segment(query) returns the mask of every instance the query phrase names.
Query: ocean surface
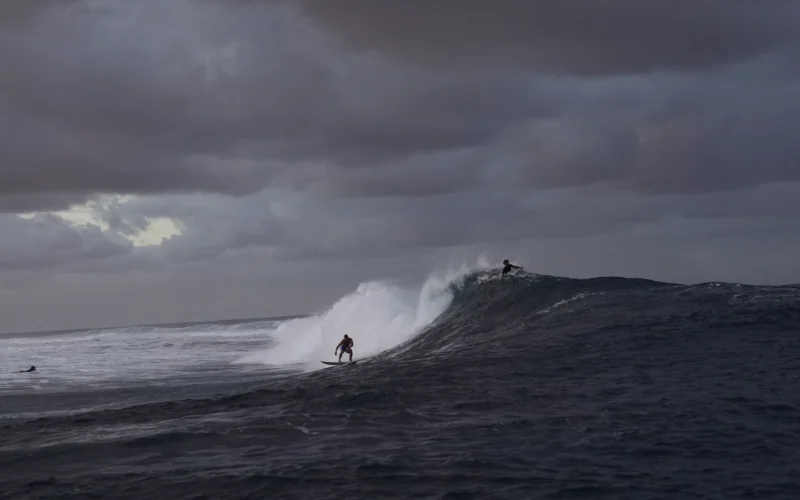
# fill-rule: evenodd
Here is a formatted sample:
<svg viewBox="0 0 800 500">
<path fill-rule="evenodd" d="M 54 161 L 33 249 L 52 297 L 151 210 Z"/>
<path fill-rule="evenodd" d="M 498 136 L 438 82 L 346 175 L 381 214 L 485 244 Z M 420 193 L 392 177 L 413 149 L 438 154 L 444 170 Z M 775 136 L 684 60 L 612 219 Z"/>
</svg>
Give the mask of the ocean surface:
<svg viewBox="0 0 800 500">
<path fill-rule="evenodd" d="M 672 284 L 625 278 L 572 279 L 523 273 L 500 280 L 497 270 L 467 270 L 432 278 L 415 291 L 383 283 L 366 283 L 319 314 L 306 317 L 0 336 L 0 492 L 2 499 L 385 499 L 800 499 L 800 286 L 752 286 L 726 283 Z M 326 366 L 344 332 L 353 337 L 356 365 Z M 37 366 L 35 373 L 11 372 Z"/>
</svg>

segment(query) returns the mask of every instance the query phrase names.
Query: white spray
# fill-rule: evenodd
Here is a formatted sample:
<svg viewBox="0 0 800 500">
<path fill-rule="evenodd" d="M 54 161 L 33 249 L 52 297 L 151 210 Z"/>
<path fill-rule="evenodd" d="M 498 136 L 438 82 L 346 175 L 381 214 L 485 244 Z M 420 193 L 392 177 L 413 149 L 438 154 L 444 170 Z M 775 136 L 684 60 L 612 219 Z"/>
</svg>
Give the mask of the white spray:
<svg viewBox="0 0 800 500">
<path fill-rule="evenodd" d="M 419 289 L 406 289 L 390 283 L 380 282 L 369 282 L 360 284 L 355 292 L 343 297 L 324 313 L 281 323 L 272 335 L 273 345 L 268 350 L 256 352 L 239 359 L 236 363 L 256 363 L 272 365 L 299 365 L 308 371 L 323 368 L 321 360 L 335 361 L 339 357 L 334 355 L 334 349 L 345 333 L 354 339 L 354 360 L 374 355 L 401 344 L 419 334 L 449 307 L 453 298 L 450 285 L 471 272 L 490 267 L 486 259 L 481 256 L 476 266 L 461 265 L 456 269 L 450 269 L 441 275 L 431 274 Z M 349 358 L 345 353 L 343 361 Z"/>
</svg>

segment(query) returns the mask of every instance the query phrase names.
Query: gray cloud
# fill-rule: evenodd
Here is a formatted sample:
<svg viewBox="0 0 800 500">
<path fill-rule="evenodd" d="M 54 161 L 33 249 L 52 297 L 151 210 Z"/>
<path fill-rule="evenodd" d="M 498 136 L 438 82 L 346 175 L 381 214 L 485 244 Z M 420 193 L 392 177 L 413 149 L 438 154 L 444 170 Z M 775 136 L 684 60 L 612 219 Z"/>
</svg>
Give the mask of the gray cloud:
<svg viewBox="0 0 800 500">
<path fill-rule="evenodd" d="M 132 245 L 127 241 L 104 232 L 98 226 L 74 227 L 55 215 L 42 214 L 29 219 L 24 219 L 9 215 L 0 216 L 0 231 L 4 236 L 0 244 L 0 270 L 64 268 L 90 261 L 94 263 L 131 253 Z"/>
<path fill-rule="evenodd" d="M 547 187 L 579 186 L 596 183 L 607 183 L 619 189 L 647 192 L 709 192 L 750 187 L 764 183 L 800 179 L 800 146 L 791 138 L 797 134 L 796 117 L 800 115 L 800 80 L 782 75 L 781 68 L 767 63 L 731 69 L 713 76 L 652 80 L 645 96 L 638 92 L 640 84 L 619 80 L 617 90 L 606 93 L 610 104 L 597 105 L 603 98 L 588 103 L 585 109 L 572 109 L 552 119 L 531 121 L 510 131 L 497 145 L 494 156 L 503 169 L 528 186 Z M 620 89 L 631 89 L 627 99 L 618 99 Z"/>
<path fill-rule="evenodd" d="M 141 2 L 134 6 L 119 4 L 110 12 L 86 8 L 44 15 L 25 29 L 5 34 L 0 52 L 10 71 L 0 84 L 0 110 L 8 131 L 0 147 L 7 166 L 0 171 L 0 194 L 67 192 L 87 197 L 96 192 L 152 193 L 205 191 L 239 195 L 255 192 L 269 183 L 303 181 L 303 175 L 286 177 L 287 162 L 328 162 L 344 169 L 380 165 L 422 154 L 440 155 L 444 151 L 480 144 L 491 138 L 493 123 L 525 118 L 544 105 L 524 97 L 524 81 L 479 75 L 466 81 L 454 75 L 434 75 L 394 68 L 384 62 L 341 54 L 326 47 L 328 42 L 292 12 L 278 7 L 228 11 L 189 2 Z M 264 24 L 292 26 L 269 36 L 264 33 Z M 525 102 L 496 101 L 497 94 L 518 95 Z M 149 43 L 128 43 L 145 38 Z"/>
<path fill-rule="evenodd" d="M 576 3 L 547 0 L 509 0 L 491 5 L 482 0 L 444 0 L 435 4 L 421 0 L 398 2 L 390 0 L 343 0 L 335 3 L 324 0 L 297 0 L 313 19 L 334 32 L 349 46 L 363 50 L 379 50 L 401 60 L 437 66 L 491 67 L 524 66 L 537 71 L 572 74 L 593 74 L 643 72 L 667 68 L 700 69 L 759 56 L 798 40 L 797 26 L 800 6 L 792 0 L 753 2 L 742 0 L 680 0 L 656 3 L 633 0 L 593 1 Z"/>
<path fill-rule="evenodd" d="M 108 2 L 99 7 L 77 1 L 68 9 L 46 8 L 1 36 L 0 55 L 9 73 L 0 82 L 0 115 L 7 133 L 0 136 L 0 209 L 11 211 L 58 208 L 101 192 L 144 194 L 210 192 L 241 196 L 272 186 L 294 187 L 334 196 L 425 196 L 514 182 L 524 189 L 610 183 L 623 190 L 671 191 L 735 189 L 798 176 L 794 123 L 798 111 L 798 74 L 785 71 L 785 51 L 793 48 L 796 19 L 793 3 L 778 1 L 757 9 L 748 3 L 693 2 L 659 9 L 627 1 L 587 5 L 576 11 L 552 2 L 509 2 L 491 9 L 475 2 L 458 3 L 459 8 L 440 6 L 422 16 L 420 4 L 346 3 L 332 10 L 317 2 L 245 2 L 232 5 L 185 0 L 174 2 Z M 401 66 L 382 56 L 423 41 L 428 55 L 462 44 L 466 54 L 481 46 L 490 60 L 503 61 L 494 51 L 548 48 L 548 57 L 577 71 L 588 46 L 603 53 L 590 59 L 615 71 L 654 71 L 600 78 L 554 78 L 513 57 L 500 69 L 463 69 L 456 50 L 451 64 L 443 61 L 435 67 Z M 326 29 L 381 49 L 381 53 L 347 52 L 333 43 L 333 35 L 305 21 L 295 4 Z M 661 72 L 676 65 L 686 69 L 725 62 L 730 65 L 694 74 Z M 402 28 L 408 19 L 422 20 L 413 35 Z M 705 46 L 691 38 L 703 34 Z"/>
<path fill-rule="evenodd" d="M 39 15 L 50 10 L 57 10 L 62 11 L 70 7 L 76 3 L 76 0 L 38 0 L 34 2 L 3 2 L 0 6 L 0 24 L 5 24 L 11 27 L 25 23 L 30 21 Z"/>
<path fill-rule="evenodd" d="M 153 250 L 151 257 L 177 265 L 182 262 L 198 262 L 256 253 L 275 262 L 307 261 L 322 258 L 384 258 L 418 249 L 455 248 L 472 245 L 506 245 L 525 240 L 569 240 L 592 236 L 642 231 L 668 235 L 676 242 L 722 237 L 769 235 L 800 230 L 793 214 L 800 212 L 800 183 L 775 183 L 748 190 L 712 193 L 647 195 L 622 193 L 601 187 L 536 192 L 522 195 L 512 185 L 503 191 L 474 190 L 421 198 L 390 197 L 326 199 L 289 191 L 267 191 L 239 199 L 215 198 L 200 195 L 143 199 L 116 208 L 107 215 L 132 220 L 163 216 L 182 220 L 184 233 Z"/>
</svg>

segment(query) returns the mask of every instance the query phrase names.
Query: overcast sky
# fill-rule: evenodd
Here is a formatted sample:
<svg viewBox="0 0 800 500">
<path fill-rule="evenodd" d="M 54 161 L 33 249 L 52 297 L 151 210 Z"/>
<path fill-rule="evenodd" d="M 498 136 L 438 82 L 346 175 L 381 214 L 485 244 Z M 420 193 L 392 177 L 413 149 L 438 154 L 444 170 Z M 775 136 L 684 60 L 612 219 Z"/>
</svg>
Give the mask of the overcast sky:
<svg viewBox="0 0 800 500">
<path fill-rule="evenodd" d="M 0 332 L 307 313 L 324 307 L 366 280 L 391 278 L 418 283 L 432 270 L 484 254 L 497 263 L 507 256 L 535 272 L 575 277 L 616 275 L 682 282 L 719 281 L 776 284 L 800 282 L 800 7 L 798 0 L 672 0 L 668 1 L 460 0 L 8 0 L 0 8 Z"/>
</svg>

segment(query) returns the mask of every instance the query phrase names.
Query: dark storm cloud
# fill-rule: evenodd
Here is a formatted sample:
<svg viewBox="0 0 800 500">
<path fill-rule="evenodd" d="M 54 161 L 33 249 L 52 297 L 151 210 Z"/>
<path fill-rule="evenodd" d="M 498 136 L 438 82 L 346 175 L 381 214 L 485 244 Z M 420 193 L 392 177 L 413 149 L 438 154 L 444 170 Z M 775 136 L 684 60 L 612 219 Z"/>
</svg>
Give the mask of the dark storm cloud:
<svg viewBox="0 0 800 500">
<path fill-rule="evenodd" d="M 4 24 L 12 28 L 16 25 L 27 22 L 38 15 L 49 10 L 58 9 L 62 10 L 68 8 L 77 3 L 77 0 L 35 0 L 33 1 L 10 1 L 0 3 L 0 25 Z"/>
<path fill-rule="evenodd" d="M 206 192 L 244 196 L 275 185 L 343 197 L 430 196 L 475 189 L 516 187 L 519 191 L 601 185 L 624 191 L 683 193 L 739 189 L 798 177 L 796 129 L 800 76 L 785 69 L 798 34 L 796 1 L 748 2 L 699 1 L 656 4 L 631 1 L 567 3 L 561 2 L 409 2 L 145 1 L 72 2 L 2 10 L 15 26 L 0 33 L 0 127 L 0 211 L 60 208 L 103 192 L 146 194 Z M 438 65 L 397 64 L 397 54 L 407 63 L 429 56 Z M 332 42 L 339 36 L 357 50 L 349 52 Z M 573 75 L 554 78 L 548 71 Z"/>
<path fill-rule="evenodd" d="M 84 202 L 87 196 L 77 194 L 57 192 L 51 193 L 39 193 L 31 195 L 23 193 L 12 192 L 0 196 L 0 213 L 24 213 L 38 211 L 59 211 L 68 209 L 70 206 Z"/>
<path fill-rule="evenodd" d="M 606 93 L 582 109 L 571 108 L 553 118 L 532 120 L 526 124 L 509 129 L 494 145 L 494 162 L 498 169 L 528 187 L 575 187 L 593 184 L 606 184 L 620 190 L 653 193 L 711 192 L 747 188 L 765 183 L 800 179 L 800 143 L 793 139 L 798 133 L 797 118 L 800 114 L 800 79 L 784 75 L 771 64 L 748 66 L 720 73 L 713 77 L 681 77 L 650 84 L 648 92 L 643 94 L 636 91 L 639 84 L 623 79 L 617 82 L 618 89 L 631 91 L 627 99 L 617 99 L 614 92 Z M 596 104 L 609 97 L 611 104 Z"/>
<path fill-rule="evenodd" d="M 472 146 L 489 140 L 497 123 L 518 121 L 547 109 L 543 99 L 529 97 L 525 80 L 492 75 L 459 76 L 398 69 L 382 61 L 351 57 L 328 49 L 328 41 L 303 24 L 293 12 L 275 8 L 228 9 L 189 2 L 123 4 L 111 2 L 100 12 L 80 3 L 70 10 L 47 10 L 1 36 L 0 52 L 7 75 L 0 81 L 0 119 L 5 133 L 0 139 L 3 167 L 0 171 L 0 194 L 9 197 L 1 206 L 22 211 L 32 204 L 19 196 L 61 192 L 76 200 L 98 192 L 155 193 L 206 191 L 240 195 L 255 192 L 271 182 L 301 183 L 306 177 L 292 162 L 324 162 L 343 169 L 372 167 L 372 171 L 353 184 L 385 191 L 389 183 L 373 172 L 385 164 Z M 331 186 L 343 185 L 332 171 Z M 422 179 L 426 190 L 433 184 Z"/>
<path fill-rule="evenodd" d="M 241 162 L 228 137 L 218 137 L 227 124 L 224 117 L 194 121 L 193 105 L 207 96 L 191 88 L 203 83 L 203 68 L 192 66 L 183 46 L 170 40 L 156 27 L 153 34 L 135 22 L 136 12 L 123 13 L 117 18 L 105 12 L 95 12 L 75 2 L 70 10 L 48 9 L 22 28 L 5 32 L 0 39 L 0 55 L 7 71 L 0 83 L 0 117 L 5 133 L 0 141 L 4 164 L 0 174 L 0 195 L 65 191 L 86 197 L 96 192 L 162 192 L 204 190 L 238 193 L 251 191 L 264 182 L 265 173 L 253 165 L 249 158 Z M 140 44 L 128 42 L 112 33 L 117 23 L 122 33 L 138 31 L 148 40 Z M 126 26 L 125 16 L 133 17 L 133 28 Z"/>
<path fill-rule="evenodd" d="M 377 50 L 406 61 L 437 65 L 474 67 L 523 66 L 544 72 L 590 74 L 621 72 L 639 72 L 668 68 L 697 69 L 754 57 L 798 39 L 797 25 L 800 6 L 793 0 L 758 2 L 746 0 L 678 0 L 655 2 L 636 0 L 587 1 L 535 0 L 506 0 L 499 2 L 480 0 L 410 0 L 399 2 L 392 0 L 297 0 L 315 21 L 336 33 L 348 45 L 358 49 Z"/>
</svg>

